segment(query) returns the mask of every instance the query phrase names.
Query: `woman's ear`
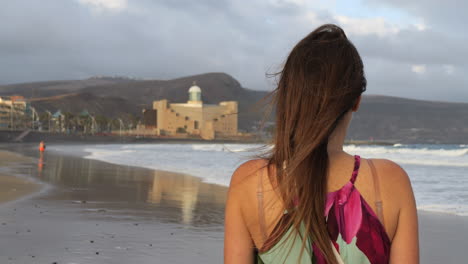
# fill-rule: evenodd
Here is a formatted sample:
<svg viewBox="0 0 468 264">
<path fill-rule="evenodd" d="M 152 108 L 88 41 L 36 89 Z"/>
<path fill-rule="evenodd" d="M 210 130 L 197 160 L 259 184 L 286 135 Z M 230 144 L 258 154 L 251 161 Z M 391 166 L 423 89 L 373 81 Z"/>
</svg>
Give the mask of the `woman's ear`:
<svg viewBox="0 0 468 264">
<path fill-rule="evenodd" d="M 356 101 L 354 106 L 352 107 L 352 111 L 355 112 L 357 112 L 360 106 L 361 101 L 362 97 L 363 96 L 359 96 Z"/>
</svg>

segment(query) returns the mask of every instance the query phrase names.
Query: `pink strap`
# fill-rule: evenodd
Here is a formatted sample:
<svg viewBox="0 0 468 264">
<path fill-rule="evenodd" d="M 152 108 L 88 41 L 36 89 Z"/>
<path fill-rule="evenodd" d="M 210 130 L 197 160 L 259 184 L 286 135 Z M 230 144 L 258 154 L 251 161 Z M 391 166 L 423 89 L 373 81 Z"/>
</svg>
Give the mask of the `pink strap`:
<svg viewBox="0 0 468 264">
<path fill-rule="evenodd" d="M 354 184 L 358 175 L 359 170 L 360 166 L 360 157 L 359 155 L 355 155 L 354 158 L 355 158 L 354 167 L 350 181 Z"/>
</svg>

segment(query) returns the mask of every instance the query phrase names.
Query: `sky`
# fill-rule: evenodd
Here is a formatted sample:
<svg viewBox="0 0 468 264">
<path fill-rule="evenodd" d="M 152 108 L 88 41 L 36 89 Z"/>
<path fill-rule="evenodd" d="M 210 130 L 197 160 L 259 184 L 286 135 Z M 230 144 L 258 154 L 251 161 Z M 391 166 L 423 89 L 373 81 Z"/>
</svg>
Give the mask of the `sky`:
<svg viewBox="0 0 468 264">
<path fill-rule="evenodd" d="M 468 2 L 450 0 L 425 0 L 195 0 L 16 0 L 0 2 L 0 84 L 51 80 L 82 79 L 98 75 L 123 76 L 150 79 L 168 79 L 209 72 L 226 72 L 238 80 L 243 87 L 259 90 L 273 90 L 274 82 L 265 75 L 279 71 L 289 52 L 298 41 L 322 24 L 333 23 L 343 27 L 350 40 L 355 44 L 363 59 L 368 80 L 367 94 L 377 94 L 438 101 L 468 102 L 468 78 L 465 73 L 468 68 L 468 33 L 466 33 Z"/>
</svg>

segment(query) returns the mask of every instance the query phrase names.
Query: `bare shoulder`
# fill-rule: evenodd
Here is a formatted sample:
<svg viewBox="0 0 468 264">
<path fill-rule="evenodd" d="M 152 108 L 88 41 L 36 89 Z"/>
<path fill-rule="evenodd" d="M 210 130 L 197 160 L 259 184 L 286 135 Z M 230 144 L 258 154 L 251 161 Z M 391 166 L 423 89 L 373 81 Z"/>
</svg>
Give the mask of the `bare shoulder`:
<svg viewBox="0 0 468 264">
<path fill-rule="evenodd" d="M 262 168 L 266 166 L 267 161 L 262 159 L 254 159 L 243 163 L 235 170 L 231 178 L 228 193 L 226 209 L 228 211 L 229 208 L 238 208 L 237 210 L 243 215 L 251 215 L 255 207 L 251 205 L 255 204 L 251 202 L 256 199 L 256 194 L 258 183 L 258 173 Z M 243 219 L 244 222 L 248 219 Z"/>
<path fill-rule="evenodd" d="M 408 182 L 409 180 L 408 174 L 406 172 L 402 167 L 393 161 L 386 159 L 372 159 L 377 171 L 378 171 L 379 175 L 383 175 L 380 178 L 384 181 L 386 181 L 398 183 Z"/>
<path fill-rule="evenodd" d="M 249 185 L 257 177 L 254 177 L 259 171 L 267 165 L 267 160 L 263 159 L 255 159 L 244 162 L 240 165 L 234 172 L 231 178 L 230 185 L 230 189 L 235 189 L 242 188 L 242 186 Z"/>
<path fill-rule="evenodd" d="M 384 159 L 372 159 L 378 173 L 381 184 L 383 191 L 393 195 L 391 196 L 396 197 L 407 198 L 409 194 L 411 197 L 413 192 L 411 185 L 410 178 L 405 170 L 401 166 L 394 162 L 390 160 Z"/>
</svg>

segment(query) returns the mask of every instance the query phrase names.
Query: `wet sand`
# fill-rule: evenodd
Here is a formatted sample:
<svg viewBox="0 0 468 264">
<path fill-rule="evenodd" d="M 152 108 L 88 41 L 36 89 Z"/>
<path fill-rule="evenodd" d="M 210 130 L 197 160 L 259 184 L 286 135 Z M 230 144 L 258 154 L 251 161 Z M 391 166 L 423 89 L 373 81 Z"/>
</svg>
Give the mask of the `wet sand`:
<svg viewBox="0 0 468 264">
<path fill-rule="evenodd" d="M 47 152 L 42 160 L 28 166 L 13 166 L 13 171 L 45 182 L 52 186 L 47 192 L 30 198 L 0 205 L 0 263 L 173 263 L 222 263 L 223 225 L 223 218 L 226 188 L 221 186 L 203 183 L 200 179 L 192 176 L 117 165 L 75 157 L 66 157 Z M 32 156 L 37 155 L 34 150 L 24 145 L 19 151 Z"/>
<path fill-rule="evenodd" d="M 0 169 L 3 171 L 0 171 L 0 204 L 3 203 L 19 199 L 20 198 L 36 192 L 40 190 L 41 186 L 37 182 L 33 182 L 30 178 L 21 177 L 10 175 L 8 172 L 8 168 L 15 164 L 31 163 L 32 159 L 22 156 L 12 152 L 6 151 L 0 151 Z"/>
<path fill-rule="evenodd" d="M 201 182 L 199 178 L 181 174 L 117 165 L 75 157 L 65 156 L 47 152 L 42 159 L 36 154 L 34 145 L 16 145 L 14 150 L 36 158 L 28 165 L 10 163 L 12 172 L 48 183 L 51 187 L 47 192 L 25 199 L 0 205 L 0 263 L 182 263 L 222 263 L 224 207 L 227 188 L 220 186 Z M 466 263 L 464 251 L 468 246 L 468 217 L 420 212 L 421 263 Z"/>
<path fill-rule="evenodd" d="M 466 252 L 468 248 L 468 217 L 445 214 L 429 213 L 430 212 L 419 211 L 419 220 L 421 263 L 435 264 L 440 263 L 468 263 Z"/>
<path fill-rule="evenodd" d="M 28 180 L 9 175 L 4 174 L 0 174 L 0 203 L 3 203 L 16 200 L 20 198 L 36 192 L 36 191 L 40 190 L 40 185 L 32 182 Z"/>
</svg>

